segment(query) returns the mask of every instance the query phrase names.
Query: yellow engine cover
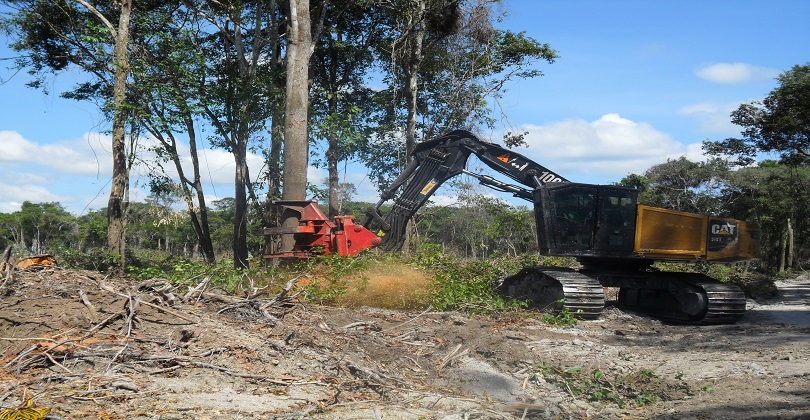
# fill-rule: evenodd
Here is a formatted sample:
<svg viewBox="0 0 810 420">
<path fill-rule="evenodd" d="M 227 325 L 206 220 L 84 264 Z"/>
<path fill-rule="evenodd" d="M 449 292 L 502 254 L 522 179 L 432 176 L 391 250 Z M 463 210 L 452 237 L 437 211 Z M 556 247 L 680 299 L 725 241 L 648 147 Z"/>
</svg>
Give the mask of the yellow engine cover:
<svg viewBox="0 0 810 420">
<path fill-rule="evenodd" d="M 732 262 L 757 258 L 757 252 L 759 240 L 759 230 L 756 226 L 739 220 L 718 218 L 642 205 L 638 205 L 634 250 L 636 254 L 651 258 L 680 260 L 689 259 L 702 259 L 719 262 Z"/>
</svg>

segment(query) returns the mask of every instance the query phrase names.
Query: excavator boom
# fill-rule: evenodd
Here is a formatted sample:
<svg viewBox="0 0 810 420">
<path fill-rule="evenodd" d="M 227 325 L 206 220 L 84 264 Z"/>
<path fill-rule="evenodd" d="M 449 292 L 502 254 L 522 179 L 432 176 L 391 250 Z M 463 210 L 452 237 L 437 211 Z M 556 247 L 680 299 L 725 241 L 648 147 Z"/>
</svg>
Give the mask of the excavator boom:
<svg viewBox="0 0 810 420">
<path fill-rule="evenodd" d="M 500 191 L 511 193 L 517 197 L 530 201 L 533 199 L 531 190 L 499 181 L 491 177 L 475 174 L 465 170 L 470 154 L 474 155 L 485 164 L 496 171 L 531 189 L 553 182 L 569 182 L 562 176 L 518 153 L 504 148 L 497 144 L 483 141 L 468 131 L 456 130 L 434 139 L 420 143 L 415 148 L 412 161 L 390 187 L 381 194 L 381 198 L 375 206 L 368 209 L 362 225 L 377 233 L 382 239 L 382 247 L 390 250 L 399 249 L 403 243 L 407 223 L 443 183 L 460 174 L 465 173 L 476 178 L 483 184 Z M 394 200 L 390 212 L 386 215 L 380 214 L 382 205 L 392 199 Z"/>
</svg>

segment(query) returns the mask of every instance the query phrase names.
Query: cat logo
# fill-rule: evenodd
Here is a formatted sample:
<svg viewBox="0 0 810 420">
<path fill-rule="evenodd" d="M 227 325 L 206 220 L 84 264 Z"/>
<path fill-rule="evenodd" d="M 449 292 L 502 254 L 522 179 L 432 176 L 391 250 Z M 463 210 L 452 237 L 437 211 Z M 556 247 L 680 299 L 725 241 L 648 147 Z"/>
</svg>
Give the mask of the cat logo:
<svg viewBox="0 0 810 420">
<path fill-rule="evenodd" d="M 735 224 L 728 223 L 724 224 L 713 224 L 711 227 L 711 233 L 718 235 L 734 235 L 737 227 Z"/>
<path fill-rule="evenodd" d="M 505 163 L 508 163 L 509 161 L 509 155 L 508 153 L 497 157 L 497 159 Z"/>
</svg>

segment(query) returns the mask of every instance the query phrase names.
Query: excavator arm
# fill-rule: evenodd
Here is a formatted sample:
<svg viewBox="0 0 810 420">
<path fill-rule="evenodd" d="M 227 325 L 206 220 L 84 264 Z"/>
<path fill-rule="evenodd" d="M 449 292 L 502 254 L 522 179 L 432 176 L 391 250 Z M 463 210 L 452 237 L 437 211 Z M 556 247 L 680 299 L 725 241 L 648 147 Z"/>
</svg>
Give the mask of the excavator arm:
<svg viewBox="0 0 810 420">
<path fill-rule="evenodd" d="M 382 246 L 386 249 L 399 249 L 404 241 L 407 223 L 444 182 L 462 173 L 475 177 L 482 184 L 499 191 L 508 192 L 527 201 L 532 201 L 532 189 L 550 182 L 568 182 L 565 178 L 520 154 L 504 148 L 497 144 L 483 141 L 468 131 L 456 130 L 437 138 L 420 143 L 415 148 L 412 161 L 390 187 L 381 194 L 381 199 L 372 207 L 368 209 L 362 225 L 375 232 L 382 238 Z M 473 173 L 465 170 L 469 157 L 473 154 L 486 165 L 523 185 L 521 186 L 505 183 L 488 176 Z M 384 204 L 393 198 L 393 204 L 388 214 L 382 214 L 381 209 Z"/>
</svg>

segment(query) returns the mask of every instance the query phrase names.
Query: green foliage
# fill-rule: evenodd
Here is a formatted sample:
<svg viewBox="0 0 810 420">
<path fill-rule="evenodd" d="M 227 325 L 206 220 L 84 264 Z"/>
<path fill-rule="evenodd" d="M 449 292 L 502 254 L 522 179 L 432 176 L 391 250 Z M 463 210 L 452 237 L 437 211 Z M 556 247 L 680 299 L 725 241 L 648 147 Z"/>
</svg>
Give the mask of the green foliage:
<svg viewBox="0 0 810 420">
<path fill-rule="evenodd" d="M 578 321 L 576 314 L 571 312 L 569 308 L 564 308 L 560 311 L 545 310 L 541 316 L 540 321 L 548 325 L 566 327 L 575 325 Z M 564 299 L 559 302 L 564 304 Z"/>
<path fill-rule="evenodd" d="M 0 218 L 0 237 L 4 238 L 5 243 L 14 245 L 20 253 L 30 254 L 53 253 L 60 249 L 75 246 L 79 240 L 79 228 L 75 218 L 58 203 L 35 203 L 24 201 L 20 210 Z"/>
<path fill-rule="evenodd" d="M 78 250 L 74 248 L 65 247 L 57 249 L 54 253 L 60 266 L 72 269 L 81 269 L 102 272 L 106 271 L 110 267 L 115 267 L 119 261 L 119 256 L 107 254 L 106 249 L 98 248 L 92 248 L 84 250 Z"/>
<path fill-rule="evenodd" d="M 647 170 L 643 176 L 629 175 L 623 179 L 621 183 L 640 189 L 639 202 L 646 205 L 694 213 L 719 216 L 728 216 L 728 210 L 723 193 L 724 181 L 729 173 L 729 166 L 727 162 L 717 158 L 704 162 L 694 162 L 683 157 L 653 166 Z"/>
<path fill-rule="evenodd" d="M 235 269 L 229 260 L 222 260 L 213 265 L 208 265 L 198 259 L 194 260 L 175 256 L 168 252 L 156 250 L 135 250 L 127 255 L 128 266 L 127 271 L 128 275 L 137 279 L 164 278 L 174 283 L 193 287 L 206 277 L 210 278 L 211 286 L 232 294 L 242 291 L 249 291 L 265 278 L 273 274 L 267 270 L 251 269 Z"/>
<path fill-rule="evenodd" d="M 438 246 L 432 245 L 423 247 L 414 258 L 414 264 L 433 272 L 435 277 L 431 301 L 434 308 L 441 311 L 448 310 L 457 310 L 473 313 L 493 313 L 519 309 L 526 306 L 525 302 L 506 300 L 495 291 L 494 284 L 514 271 L 515 261 L 508 259 L 468 260 L 461 261 L 445 255 L 441 252 Z"/>
<path fill-rule="evenodd" d="M 486 196 L 477 192 L 471 184 L 456 182 L 449 185 L 459 191 L 459 204 L 455 206 L 427 206 L 416 218 L 421 241 L 425 243 L 439 243 L 448 252 L 461 257 L 486 258 L 508 255 L 515 256 L 532 252 L 536 247 L 536 235 L 533 212 L 524 206 L 515 207 L 500 199 Z"/>
<path fill-rule="evenodd" d="M 623 375 L 618 373 L 594 369 L 573 368 L 567 369 L 549 364 L 542 363 L 534 368 L 535 374 L 541 376 L 547 381 L 556 385 L 561 389 L 576 397 L 584 397 L 590 401 L 614 404 L 620 407 L 631 406 L 639 407 L 651 404 L 660 400 L 671 400 L 674 390 L 690 396 L 690 389 L 684 382 L 671 384 L 656 376 L 653 370 L 643 368 L 638 371 Z"/>
<path fill-rule="evenodd" d="M 789 221 L 794 231 L 795 245 L 795 257 L 794 264 L 806 262 L 810 256 L 810 193 L 810 167 L 802 166 L 788 166 L 772 161 L 763 161 L 757 167 L 743 168 L 733 172 L 730 177 L 726 193 L 729 197 L 731 212 L 739 217 L 756 223 L 761 228 L 761 257 L 767 267 L 779 267 L 785 251 L 783 245 Z"/>
<path fill-rule="evenodd" d="M 349 285 L 351 276 L 361 272 L 368 267 L 369 258 L 364 256 L 356 257 L 343 257 L 333 254 L 310 259 L 302 264 L 296 269 L 313 274 L 314 279 L 304 287 L 304 297 L 310 301 L 322 304 L 328 304 L 345 295 Z"/>
</svg>

